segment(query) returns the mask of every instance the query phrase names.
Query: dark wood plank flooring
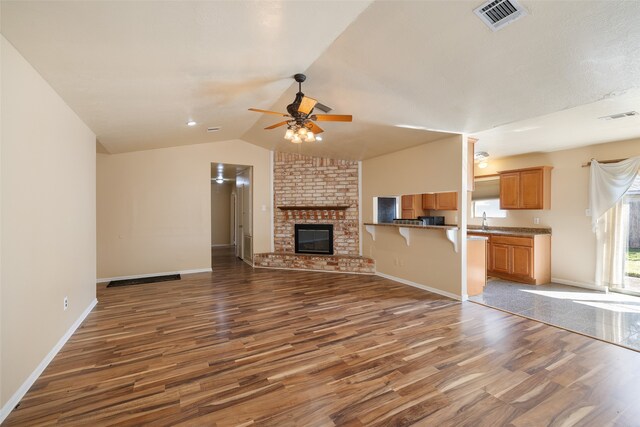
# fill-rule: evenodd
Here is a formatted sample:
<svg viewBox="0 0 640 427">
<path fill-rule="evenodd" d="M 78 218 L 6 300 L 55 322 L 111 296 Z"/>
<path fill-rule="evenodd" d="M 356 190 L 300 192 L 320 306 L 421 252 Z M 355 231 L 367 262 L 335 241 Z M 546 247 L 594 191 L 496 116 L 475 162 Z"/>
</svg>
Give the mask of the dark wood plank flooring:
<svg viewBox="0 0 640 427">
<path fill-rule="evenodd" d="M 640 426 L 640 354 L 632 351 L 472 303 L 460 303 L 374 276 L 253 269 L 224 250 L 217 250 L 213 274 L 188 275 L 181 281 L 108 289 L 102 284 L 98 289 L 98 305 L 3 424 L 7 426 L 66 425 L 241 426 L 250 425 L 289 426 L 395 426 L 415 424 L 429 426 Z"/>
</svg>

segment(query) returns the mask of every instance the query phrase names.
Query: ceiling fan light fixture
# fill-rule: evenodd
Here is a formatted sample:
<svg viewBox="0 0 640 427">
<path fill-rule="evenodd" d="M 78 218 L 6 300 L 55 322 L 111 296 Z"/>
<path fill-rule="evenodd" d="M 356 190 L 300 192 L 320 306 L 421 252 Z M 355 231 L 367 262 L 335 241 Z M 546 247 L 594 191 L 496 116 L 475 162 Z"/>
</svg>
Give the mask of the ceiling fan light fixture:
<svg viewBox="0 0 640 427">
<path fill-rule="evenodd" d="M 294 132 L 292 128 L 288 128 L 284 136 L 285 139 L 290 140 L 293 138 L 294 134 Z"/>
<path fill-rule="evenodd" d="M 291 140 L 292 143 L 298 144 L 302 143 L 302 139 L 301 138 L 298 134 L 294 134 Z"/>
<path fill-rule="evenodd" d="M 309 131 L 308 131 L 305 138 L 306 142 L 315 142 L 316 139 L 313 132 Z"/>
</svg>

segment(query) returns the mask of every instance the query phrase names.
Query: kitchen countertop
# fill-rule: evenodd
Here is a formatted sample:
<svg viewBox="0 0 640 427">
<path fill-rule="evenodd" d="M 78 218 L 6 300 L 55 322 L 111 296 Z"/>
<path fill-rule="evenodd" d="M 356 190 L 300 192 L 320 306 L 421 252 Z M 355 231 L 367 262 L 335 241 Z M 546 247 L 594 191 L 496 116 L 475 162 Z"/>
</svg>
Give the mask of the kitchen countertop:
<svg viewBox="0 0 640 427">
<path fill-rule="evenodd" d="M 479 226 L 478 228 L 468 227 L 467 230 L 468 233 L 472 233 L 497 235 L 516 236 L 531 236 L 547 234 L 551 234 L 551 228 L 536 228 L 514 227 L 488 227 L 487 230 L 482 230 Z"/>
<path fill-rule="evenodd" d="M 488 237 L 486 236 L 473 236 L 467 235 L 467 240 L 484 240 L 484 241 L 488 240 Z"/>
<path fill-rule="evenodd" d="M 458 225 L 423 225 L 405 224 L 383 223 L 364 223 L 364 225 L 377 226 L 388 226 L 395 227 L 410 228 L 431 229 L 454 230 L 458 229 Z"/>
</svg>

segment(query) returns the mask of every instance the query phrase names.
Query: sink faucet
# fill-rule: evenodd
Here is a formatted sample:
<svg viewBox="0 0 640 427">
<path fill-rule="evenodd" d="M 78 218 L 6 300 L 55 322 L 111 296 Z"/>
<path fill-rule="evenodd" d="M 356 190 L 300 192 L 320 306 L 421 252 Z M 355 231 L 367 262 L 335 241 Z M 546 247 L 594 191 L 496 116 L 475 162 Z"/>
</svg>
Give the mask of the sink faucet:
<svg viewBox="0 0 640 427">
<path fill-rule="evenodd" d="M 487 219 L 486 212 L 483 212 L 482 219 L 482 230 L 487 230 L 488 226 L 487 225 Z"/>
</svg>

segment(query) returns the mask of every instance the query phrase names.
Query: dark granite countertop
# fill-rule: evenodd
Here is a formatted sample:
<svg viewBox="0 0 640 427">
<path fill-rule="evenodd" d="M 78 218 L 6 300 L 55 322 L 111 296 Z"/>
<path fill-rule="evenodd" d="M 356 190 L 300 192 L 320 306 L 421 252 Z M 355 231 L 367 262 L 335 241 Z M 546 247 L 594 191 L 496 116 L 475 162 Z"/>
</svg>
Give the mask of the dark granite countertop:
<svg viewBox="0 0 640 427">
<path fill-rule="evenodd" d="M 537 228 L 515 227 L 488 227 L 487 230 L 482 230 L 481 226 L 467 226 L 467 233 L 489 234 L 496 235 L 521 236 L 532 236 L 544 234 L 551 234 L 551 228 Z"/>
<path fill-rule="evenodd" d="M 400 228 L 410 228 L 431 229 L 455 230 L 459 229 L 457 225 L 423 225 L 405 224 L 383 223 L 364 223 L 364 225 L 375 226 L 383 226 Z"/>
</svg>

